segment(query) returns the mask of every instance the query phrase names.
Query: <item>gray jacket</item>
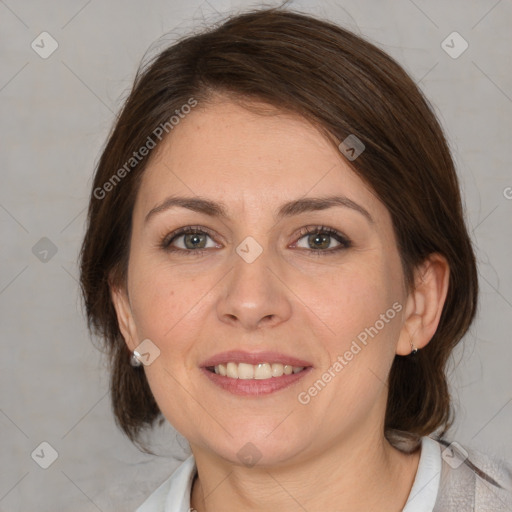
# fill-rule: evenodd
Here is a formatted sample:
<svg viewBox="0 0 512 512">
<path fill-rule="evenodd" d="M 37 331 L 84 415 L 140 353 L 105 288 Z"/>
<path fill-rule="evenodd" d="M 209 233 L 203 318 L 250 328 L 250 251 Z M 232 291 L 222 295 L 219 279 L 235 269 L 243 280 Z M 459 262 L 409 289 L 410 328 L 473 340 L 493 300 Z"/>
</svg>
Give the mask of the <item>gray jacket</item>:
<svg viewBox="0 0 512 512">
<path fill-rule="evenodd" d="M 475 450 L 468 449 L 463 455 L 454 445 L 442 440 L 436 440 L 442 445 L 443 457 L 440 485 L 437 500 L 433 512 L 512 512 L 512 465 L 500 459 L 485 455 Z"/>
</svg>

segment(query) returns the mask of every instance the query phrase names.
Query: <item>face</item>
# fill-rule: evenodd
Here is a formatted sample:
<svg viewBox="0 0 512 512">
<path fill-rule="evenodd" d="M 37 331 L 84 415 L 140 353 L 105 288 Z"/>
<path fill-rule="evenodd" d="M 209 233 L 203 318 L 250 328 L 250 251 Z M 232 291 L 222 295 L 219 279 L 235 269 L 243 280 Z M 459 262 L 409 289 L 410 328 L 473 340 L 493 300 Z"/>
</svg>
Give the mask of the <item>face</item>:
<svg viewBox="0 0 512 512">
<path fill-rule="evenodd" d="M 386 401 L 386 381 L 403 328 L 406 294 L 400 259 L 388 210 L 348 166 L 340 152 L 302 118 L 276 113 L 268 115 L 255 114 L 226 100 L 196 109 L 178 124 L 147 166 L 138 194 L 134 210 L 126 295 L 115 296 L 116 308 L 124 319 L 122 331 L 130 350 L 148 338 L 161 352 L 144 370 L 163 416 L 190 441 L 193 450 L 203 450 L 239 464 L 241 458 L 260 459 L 260 463 L 277 464 L 308 457 L 340 442 L 382 430 Z M 190 201 L 170 202 L 179 197 Z"/>
</svg>

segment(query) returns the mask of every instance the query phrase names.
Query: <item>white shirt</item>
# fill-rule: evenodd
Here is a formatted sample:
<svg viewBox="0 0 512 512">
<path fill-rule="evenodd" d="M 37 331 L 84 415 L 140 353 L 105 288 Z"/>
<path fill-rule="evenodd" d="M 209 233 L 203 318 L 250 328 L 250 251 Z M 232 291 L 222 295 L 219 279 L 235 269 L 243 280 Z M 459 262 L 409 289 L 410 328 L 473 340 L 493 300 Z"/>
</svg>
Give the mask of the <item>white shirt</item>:
<svg viewBox="0 0 512 512">
<path fill-rule="evenodd" d="M 441 447 L 437 442 L 428 437 L 422 437 L 420 460 L 413 485 L 403 512 L 433 512 L 438 492 L 441 472 Z M 197 470 L 194 458 L 192 454 L 177 468 L 173 474 L 156 489 L 135 512 L 191 512 L 190 499 L 192 484 Z"/>
</svg>

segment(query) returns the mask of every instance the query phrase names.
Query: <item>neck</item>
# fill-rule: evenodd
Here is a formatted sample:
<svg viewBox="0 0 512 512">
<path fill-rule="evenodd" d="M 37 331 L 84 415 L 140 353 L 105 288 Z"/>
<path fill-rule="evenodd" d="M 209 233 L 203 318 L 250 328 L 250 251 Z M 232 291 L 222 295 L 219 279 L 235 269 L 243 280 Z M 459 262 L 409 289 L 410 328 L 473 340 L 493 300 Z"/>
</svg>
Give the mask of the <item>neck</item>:
<svg viewBox="0 0 512 512">
<path fill-rule="evenodd" d="M 199 474 L 192 487 L 191 507 L 199 512 L 234 511 L 240 512 L 244 510 L 259 511 L 278 510 L 282 512 L 302 510 L 317 512 L 334 509 L 345 512 L 356 512 L 372 510 L 402 510 L 405 504 L 414 480 L 419 460 L 419 451 L 409 454 L 405 454 L 396 449 L 378 431 L 369 436 L 355 433 L 351 438 L 336 440 L 322 451 L 311 456 L 276 466 L 249 468 L 232 463 L 192 446 Z"/>
</svg>

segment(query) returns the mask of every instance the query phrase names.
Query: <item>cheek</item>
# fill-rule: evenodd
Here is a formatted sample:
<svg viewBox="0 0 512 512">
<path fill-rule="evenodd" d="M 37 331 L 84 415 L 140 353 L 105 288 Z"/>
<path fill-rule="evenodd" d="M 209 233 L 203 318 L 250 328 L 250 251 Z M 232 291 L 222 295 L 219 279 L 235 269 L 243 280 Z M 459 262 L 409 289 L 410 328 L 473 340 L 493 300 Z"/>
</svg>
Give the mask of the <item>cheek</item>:
<svg viewBox="0 0 512 512">
<path fill-rule="evenodd" d="M 194 334 L 191 330 L 195 324 L 189 321 L 197 312 L 201 305 L 199 300 L 208 290 L 208 283 L 194 276 L 185 276 L 163 264 L 134 258 L 130 284 L 130 292 L 132 296 L 132 309 L 139 336 L 150 339 L 156 343 L 162 352 L 172 352 L 183 350 L 187 343 L 187 339 Z"/>
<path fill-rule="evenodd" d="M 318 316 L 315 325 L 325 324 L 329 329 L 320 339 L 328 356 L 319 370 L 306 386 L 319 387 L 315 383 L 317 379 L 332 379 L 333 385 L 328 384 L 315 406 L 327 408 L 331 411 L 328 418 L 336 424 L 343 422 L 349 410 L 351 417 L 350 422 L 360 420 L 371 408 L 385 385 L 395 354 L 395 348 L 401 328 L 400 316 L 404 306 L 400 285 L 400 267 L 389 261 L 376 257 L 372 262 L 370 258 L 363 264 L 362 260 L 347 265 L 342 269 L 331 273 L 329 280 L 322 278 L 322 287 L 308 285 L 311 308 Z"/>
<path fill-rule="evenodd" d="M 388 335 L 392 338 L 396 337 L 398 322 L 390 320 L 396 319 L 397 305 L 393 310 L 393 304 L 401 299 L 400 289 L 394 284 L 397 282 L 395 269 L 382 260 L 370 262 L 366 264 L 349 264 L 331 273 L 319 282 L 305 282 L 304 286 L 308 300 L 304 301 L 318 316 L 330 330 L 332 342 L 329 352 L 334 349 L 341 350 L 359 335 L 376 324 L 380 335 Z M 384 315 L 383 321 L 380 315 Z"/>
<path fill-rule="evenodd" d="M 196 400 L 190 400 L 190 396 L 200 396 L 200 392 L 197 388 L 193 353 L 196 341 L 200 336 L 204 323 L 198 318 L 207 302 L 205 295 L 214 283 L 205 282 L 212 277 L 203 279 L 187 275 L 159 263 L 139 260 L 136 267 L 134 258 L 134 268 L 132 273 L 131 288 L 133 295 L 132 310 L 140 339 L 149 338 L 160 348 L 160 357 L 152 364 L 144 368 L 149 385 L 163 415 L 174 427 L 184 435 L 191 435 L 190 418 L 202 416 L 197 409 Z"/>
</svg>

